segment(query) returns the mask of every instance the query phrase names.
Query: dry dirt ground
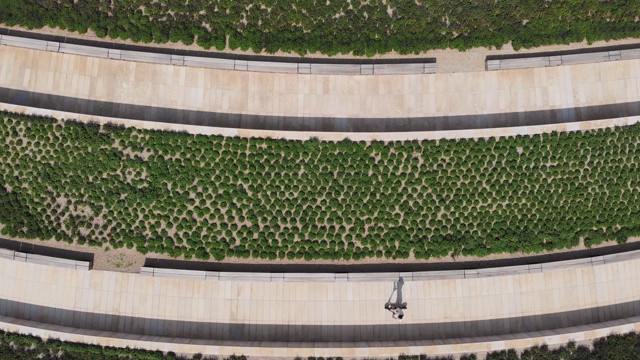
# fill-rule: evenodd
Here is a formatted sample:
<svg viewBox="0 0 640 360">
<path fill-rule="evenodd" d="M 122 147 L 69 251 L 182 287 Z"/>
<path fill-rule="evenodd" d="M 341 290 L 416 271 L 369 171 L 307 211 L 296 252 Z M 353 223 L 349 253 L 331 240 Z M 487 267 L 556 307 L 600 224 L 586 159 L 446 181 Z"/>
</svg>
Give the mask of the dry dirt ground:
<svg viewBox="0 0 640 360">
<path fill-rule="evenodd" d="M 440 73 L 451 72 L 485 71 L 485 56 L 561 51 L 594 47 L 636 44 L 640 45 L 640 39 L 630 38 L 626 39 L 594 42 L 590 46 L 586 41 L 564 45 L 553 45 L 515 51 L 509 43 L 500 49 L 490 48 L 474 48 L 466 51 L 450 50 L 432 50 L 416 55 L 403 55 L 393 52 L 373 57 L 382 59 L 428 57 L 435 57 L 438 65 L 436 71 Z M 204 51 L 198 45 L 194 44 L 187 46 L 182 43 L 150 44 L 135 43 L 130 40 L 125 40 L 105 38 L 99 38 L 90 30 L 85 34 L 79 34 L 63 30 L 46 27 L 29 31 L 38 33 L 90 40 L 105 41 L 123 44 L 133 44 L 166 48 Z M 298 57 L 298 54 L 278 52 L 274 54 L 263 53 L 259 55 L 272 56 L 281 56 Z M 231 50 L 227 49 L 224 53 L 255 55 L 255 52 L 246 52 L 239 50 Z M 328 56 L 318 53 L 305 56 L 307 58 L 327 58 Z M 331 58 L 356 58 L 351 55 L 336 55 Z M 17 30 L 27 30 L 21 27 L 11 27 Z"/>
</svg>

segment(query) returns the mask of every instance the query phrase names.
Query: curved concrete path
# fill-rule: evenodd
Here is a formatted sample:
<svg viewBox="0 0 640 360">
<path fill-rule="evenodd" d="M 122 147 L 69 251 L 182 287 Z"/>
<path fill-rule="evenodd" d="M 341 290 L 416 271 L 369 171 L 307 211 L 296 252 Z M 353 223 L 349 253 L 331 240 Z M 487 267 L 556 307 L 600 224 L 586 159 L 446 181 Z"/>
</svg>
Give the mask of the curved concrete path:
<svg viewBox="0 0 640 360">
<path fill-rule="evenodd" d="M 250 343 L 252 354 L 271 354 L 279 348 L 287 346 L 289 355 L 324 355 L 327 349 L 347 348 L 365 355 L 397 355 L 398 347 L 420 344 L 424 347 L 413 352 L 437 352 L 436 344 L 446 345 L 444 353 L 471 351 L 464 347 L 455 347 L 463 339 L 489 337 L 502 340 L 527 338 L 562 334 L 570 328 L 594 329 L 594 324 L 613 321 L 618 325 L 630 323 L 624 319 L 640 316 L 640 259 L 635 258 L 607 264 L 566 268 L 547 272 L 479 278 L 422 280 L 403 282 L 400 300 L 408 305 L 406 321 L 396 322 L 384 308 L 385 302 L 398 300 L 391 281 L 351 282 L 265 282 L 242 280 L 216 281 L 148 277 L 132 274 L 97 271 L 80 271 L 0 259 L 0 314 L 4 323 L 28 320 L 51 325 L 105 332 L 104 337 L 137 339 L 159 336 L 177 338 L 175 342 L 226 343 L 235 354 L 246 353 L 245 346 Z"/>
<path fill-rule="evenodd" d="M 148 120 L 220 127 L 301 131 L 380 132 L 452 130 L 534 125 L 615 118 L 640 115 L 640 94 L 637 87 L 640 76 L 640 60 L 628 60 L 558 67 L 487 72 L 419 75 L 374 75 L 363 77 L 352 75 L 316 75 L 243 72 L 121 61 L 5 46 L 0 46 L 0 102 L 78 113 L 142 120 Z"/>
<path fill-rule="evenodd" d="M 137 345 L 181 351 L 264 356 L 394 356 L 400 353 L 455 353 L 532 345 L 531 341 L 566 342 L 569 338 L 590 339 L 606 331 L 638 328 L 640 312 L 640 260 L 553 271 L 483 278 L 441 279 L 406 282 L 402 288 L 402 300 L 408 303 L 407 318 L 398 324 L 383 307 L 392 294 L 392 282 L 353 282 L 315 283 L 185 280 L 96 271 L 82 272 L 0 259 L 0 328 L 23 330 L 38 328 L 42 335 L 79 333 L 84 341 L 115 345 Z M 184 123 L 214 126 L 260 128 L 266 125 L 292 130 L 319 129 L 325 131 L 378 131 L 460 129 L 529 125 L 533 120 L 559 123 L 624 117 L 640 113 L 640 60 L 631 60 L 550 68 L 457 74 L 373 76 L 276 74 L 203 69 L 110 60 L 2 46 L 0 50 L 0 101 L 46 108 L 57 103 L 76 113 L 92 113 L 139 120 L 180 118 Z M 199 124 L 206 116 L 214 120 Z"/>
</svg>

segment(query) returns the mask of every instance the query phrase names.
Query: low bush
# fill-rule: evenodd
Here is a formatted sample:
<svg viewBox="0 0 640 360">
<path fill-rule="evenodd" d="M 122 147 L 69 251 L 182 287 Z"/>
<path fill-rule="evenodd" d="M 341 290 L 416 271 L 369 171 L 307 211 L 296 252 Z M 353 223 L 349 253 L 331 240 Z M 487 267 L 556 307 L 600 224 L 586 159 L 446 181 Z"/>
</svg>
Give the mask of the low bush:
<svg viewBox="0 0 640 360">
<path fill-rule="evenodd" d="M 83 360 L 87 359 L 98 360 L 177 360 L 218 359 L 218 357 L 204 356 L 197 354 L 190 357 L 180 356 L 172 352 L 166 353 L 138 349 L 109 347 L 79 343 L 68 342 L 51 339 L 45 341 L 35 336 L 0 331 L 0 359 L 47 360 L 52 359 Z M 489 353 L 486 357 L 469 354 L 462 355 L 459 360 L 475 360 L 479 359 L 494 360 L 534 360 L 538 359 L 551 360 L 635 360 L 640 358 L 640 336 L 634 332 L 624 334 L 618 334 L 595 340 L 592 347 L 581 346 L 571 343 L 552 349 L 545 345 L 530 348 L 519 353 L 514 350 L 506 350 Z M 453 356 L 399 355 L 397 360 L 453 360 Z M 306 360 L 342 360 L 342 357 L 310 357 Z M 245 356 L 233 355 L 225 360 L 246 360 Z"/>
<path fill-rule="evenodd" d="M 12 237 L 49 239 L 98 246 L 126 247 L 178 257 L 221 260 L 225 257 L 310 259 L 421 258 L 468 255 L 482 256 L 498 253 L 534 252 L 575 247 L 582 241 L 589 247 L 611 239 L 621 243 L 640 234 L 640 125 L 573 133 L 556 133 L 514 138 L 396 142 L 388 143 L 298 141 L 194 135 L 98 125 L 1 113 L 0 137 L 5 143 L 0 152 L 0 217 L 1 233 Z"/>
<path fill-rule="evenodd" d="M 204 357 L 200 354 L 192 356 L 179 356 L 172 352 L 167 353 L 163 353 L 159 351 L 151 351 L 139 349 L 108 347 L 50 339 L 45 341 L 39 337 L 35 336 L 6 332 L 0 330 L 0 359 L 45 360 L 63 359 L 68 360 L 157 360 L 177 360 L 218 359 L 218 357 Z M 233 360 L 247 360 L 242 357 L 233 357 Z"/>
<path fill-rule="evenodd" d="M 368 56 L 396 51 L 402 54 L 417 53 L 428 50 L 448 48 L 465 50 L 474 47 L 499 47 L 512 40 L 514 48 L 576 42 L 640 37 L 638 22 L 640 7 L 638 1 L 611 1 L 589 0 L 568 1 L 476 0 L 469 2 L 434 0 L 411 1 L 381 0 L 358 1 L 336 0 L 321 2 L 306 0 L 191 0 L 187 1 L 147 0 L 114 1 L 100 0 L 56 1 L 27 0 L 3 0 L 0 22 L 10 26 L 19 25 L 30 29 L 51 26 L 82 33 L 92 30 L 97 36 L 124 39 L 147 43 L 183 42 L 188 45 L 195 42 L 203 48 L 222 50 L 226 48 L 270 52 L 282 51 L 303 54 L 319 52 L 330 55 L 341 53 Z"/>
</svg>

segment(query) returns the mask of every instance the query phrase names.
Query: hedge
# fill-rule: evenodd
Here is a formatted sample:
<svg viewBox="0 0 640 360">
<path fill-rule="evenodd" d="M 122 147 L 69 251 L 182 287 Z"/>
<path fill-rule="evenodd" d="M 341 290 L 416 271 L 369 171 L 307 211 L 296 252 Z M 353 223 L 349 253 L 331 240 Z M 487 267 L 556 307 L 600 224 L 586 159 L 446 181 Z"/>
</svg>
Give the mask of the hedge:
<svg viewBox="0 0 640 360">
<path fill-rule="evenodd" d="M 613 239 L 621 243 L 640 234 L 639 124 L 599 130 L 471 140 L 371 142 L 330 142 L 192 135 L 185 133 L 144 130 L 1 113 L 0 137 L 5 143 L 0 152 L 0 232 L 11 237 L 49 239 L 84 245 L 134 248 L 143 253 L 162 253 L 177 257 L 221 260 L 226 258 L 359 260 L 372 257 L 424 259 L 460 255 L 484 256 L 497 253 L 535 252 L 576 247 L 582 240 L 588 247 Z"/>
<path fill-rule="evenodd" d="M 204 357 L 200 354 L 189 356 L 179 356 L 172 352 L 166 353 L 159 351 L 151 351 L 139 349 L 113 347 L 63 341 L 52 339 L 45 340 L 36 336 L 7 332 L 0 330 L 0 359 L 23 360 L 84 360 L 88 359 L 95 360 L 190 360 L 218 359 L 218 357 Z M 231 356 L 226 360 L 246 360 L 246 356 Z"/>
<path fill-rule="evenodd" d="M 511 40 L 515 48 L 574 42 L 617 39 L 640 36 L 637 17 L 640 12 L 640 2 L 624 0 L 605 1 L 597 0 L 553 1 L 513 0 L 476 0 L 472 1 L 430 0 L 411 1 L 383 0 L 354 1 L 348 0 L 212 0 L 131 0 L 127 1 L 83 0 L 71 1 L 5 0 L 0 15 L 0 22 L 10 26 L 19 25 L 30 29 L 48 26 L 83 33 L 92 30 L 100 37 L 119 38 L 148 43 L 182 42 L 189 45 L 195 42 L 203 48 L 254 50 L 273 53 L 279 50 L 303 55 L 318 52 L 330 55 L 340 53 L 370 56 L 395 51 L 405 54 L 443 48 L 466 49 L 473 47 L 500 47 Z"/>
<path fill-rule="evenodd" d="M 83 360 L 89 358 L 93 360 L 132 360 L 215 359 L 219 357 L 204 357 L 198 354 L 191 357 L 178 356 L 172 352 L 165 354 L 159 351 L 150 351 L 138 349 L 108 347 L 63 341 L 52 339 L 45 341 L 35 336 L 4 332 L 0 329 L 0 359 L 33 360 L 39 359 L 46 360 L 62 359 L 73 360 Z M 618 335 L 618 334 L 595 340 L 591 348 L 570 343 L 553 350 L 545 345 L 532 347 L 519 353 L 512 349 L 493 352 L 486 355 L 485 360 L 635 360 L 640 358 L 640 336 L 634 332 Z M 453 360 L 454 356 L 440 356 L 432 357 L 425 355 L 412 356 L 400 355 L 397 360 Z M 474 360 L 484 358 L 473 354 L 461 355 L 460 360 Z M 334 358 L 310 357 L 306 360 L 343 360 L 339 357 Z M 227 360 L 246 360 L 246 356 L 231 356 Z"/>
</svg>

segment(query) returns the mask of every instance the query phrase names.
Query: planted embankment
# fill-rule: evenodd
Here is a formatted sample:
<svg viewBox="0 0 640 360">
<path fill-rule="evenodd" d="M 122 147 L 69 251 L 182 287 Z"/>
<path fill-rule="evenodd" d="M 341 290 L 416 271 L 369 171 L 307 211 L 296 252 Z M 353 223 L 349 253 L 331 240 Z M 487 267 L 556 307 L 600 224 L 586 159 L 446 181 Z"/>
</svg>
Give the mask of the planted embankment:
<svg viewBox="0 0 640 360">
<path fill-rule="evenodd" d="M 142 359 L 146 360 L 203 359 L 200 355 L 188 356 L 178 356 L 174 353 L 163 353 L 159 351 L 101 346 L 55 340 L 55 339 L 44 340 L 40 337 L 6 332 L 0 330 L 0 356 L 7 358 L 38 359 L 47 358 L 85 359 L 88 353 L 97 359 L 120 359 L 125 358 L 135 360 Z M 636 333 L 629 333 L 620 335 L 612 335 L 595 341 L 592 348 L 585 346 L 576 346 L 573 342 L 552 350 L 545 345 L 530 348 L 520 353 L 513 350 L 496 351 L 486 355 L 485 360 L 500 360 L 504 359 L 519 360 L 531 359 L 564 360 L 594 360 L 608 358 L 614 358 L 619 359 L 640 357 L 640 336 Z M 397 360 L 450 360 L 449 356 L 400 355 Z M 474 354 L 460 356 L 460 360 L 474 360 L 480 358 Z M 245 356 L 233 356 L 223 359 L 236 360 L 245 360 Z M 342 360 L 342 357 L 324 357 L 328 360 Z M 309 360 L 324 359 L 310 356 Z"/>
<path fill-rule="evenodd" d="M 640 36 L 637 16 L 640 9 L 636 1 L 607 2 L 588 0 L 569 2 L 475 1 L 463 4 L 438 0 L 426 0 L 413 2 L 374 0 L 354 3 L 347 0 L 336 0 L 318 3 L 314 1 L 280 1 L 262 0 L 173 2 L 140 0 L 121 2 L 97 1 L 78 1 L 71 3 L 10 0 L 3 3 L 4 9 L 0 14 L 0 22 L 11 26 L 18 25 L 31 29 L 46 26 L 57 27 L 81 33 L 91 30 L 98 36 L 156 43 L 179 42 L 189 45 L 195 42 L 203 48 L 234 49 L 274 52 L 279 50 L 302 54 L 320 52 L 330 55 L 340 53 L 369 56 L 394 50 L 402 54 L 445 48 L 466 49 L 473 47 L 498 47 L 512 40 L 515 48 L 574 42 L 616 39 Z"/>
<path fill-rule="evenodd" d="M 530 252 L 575 247 L 582 238 L 588 246 L 615 239 L 621 242 L 640 233 L 640 211 L 638 166 L 640 125 L 590 131 L 485 139 L 393 142 L 351 142 L 291 141 L 255 138 L 231 138 L 103 126 L 3 113 L 0 125 L 0 137 L 5 144 L 0 153 L 0 172 L 3 234 L 15 237 L 50 239 L 98 246 L 129 247 L 145 253 L 154 252 L 200 259 L 233 257 L 275 259 L 311 259 L 418 258 L 515 252 Z"/>
</svg>

